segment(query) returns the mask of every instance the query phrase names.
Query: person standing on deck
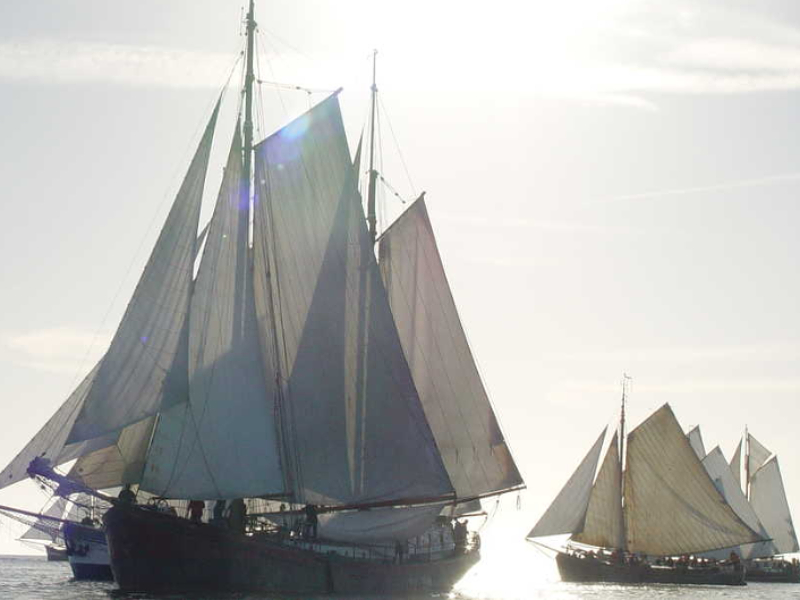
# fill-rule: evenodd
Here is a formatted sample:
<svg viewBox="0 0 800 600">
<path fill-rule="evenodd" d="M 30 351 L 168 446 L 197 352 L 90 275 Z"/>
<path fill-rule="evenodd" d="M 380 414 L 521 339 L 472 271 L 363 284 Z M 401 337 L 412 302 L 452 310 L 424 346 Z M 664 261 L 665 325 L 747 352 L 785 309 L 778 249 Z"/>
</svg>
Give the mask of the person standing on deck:
<svg viewBox="0 0 800 600">
<path fill-rule="evenodd" d="M 246 530 L 246 520 L 247 508 L 243 499 L 242 498 L 238 498 L 231 501 L 228 511 L 228 525 L 231 530 L 243 534 Z"/>
<path fill-rule="evenodd" d="M 205 503 L 201 500 L 191 500 L 187 506 L 187 517 L 194 523 L 202 523 L 202 518 L 203 512 L 205 508 Z"/>
<path fill-rule="evenodd" d="M 305 506 L 306 524 L 306 531 L 308 536 L 313 539 L 317 538 L 318 522 L 317 509 L 315 505 L 309 504 Z"/>
</svg>

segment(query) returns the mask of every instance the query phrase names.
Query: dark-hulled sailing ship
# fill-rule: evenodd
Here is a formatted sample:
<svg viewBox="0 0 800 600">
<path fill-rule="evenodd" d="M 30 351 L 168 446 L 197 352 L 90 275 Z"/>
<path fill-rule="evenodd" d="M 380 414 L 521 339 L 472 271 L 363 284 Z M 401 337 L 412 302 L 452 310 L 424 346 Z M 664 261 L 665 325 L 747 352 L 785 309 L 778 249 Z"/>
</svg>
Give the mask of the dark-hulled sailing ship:
<svg viewBox="0 0 800 600">
<path fill-rule="evenodd" d="M 200 205 L 219 106 L 218 102 L 129 305 L 105 355 L 37 435 L 0 475 L 0 487 L 22 480 L 30 464 L 34 474 L 57 477 L 51 468 L 75 458 L 76 488 L 105 489 L 129 483 L 158 498 L 233 502 L 256 498 L 285 503 L 286 515 L 305 511 L 318 515 L 312 528 L 280 526 L 283 511 L 249 515 L 242 528 L 190 521 L 158 508 L 117 502 L 103 517 L 115 580 L 125 590 L 212 588 L 306 593 L 446 590 L 479 558 L 478 538 L 441 516 L 442 509 L 524 487 L 474 363 L 452 298 L 422 196 L 379 237 L 379 262 L 375 257 L 375 170 L 371 159 L 366 216 L 335 93 L 254 147 L 252 122 L 254 21 L 252 0 L 248 11 L 243 105 L 201 254 L 198 239 Z"/>
<path fill-rule="evenodd" d="M 556 562 L 563 581 L 588 582 L 708 584 L 744 585 L 745 570 L 737 555 L 725 560 L 699 557 L 701 552 L 761 541 L 765 538 L 749 527 L 727 503 L 709 476 L 668 404 L 659 409 L 626 436 L 624 430 L 624 393 L 620 430 L 613 433 L 599 471 L 597 467 L 606 439 L 605 429 L 562 490 L 528 535 L 531 541 L 543 544 L 542 537 L 569 535 L 569 543 L 557 549 Z"/>
</svg>

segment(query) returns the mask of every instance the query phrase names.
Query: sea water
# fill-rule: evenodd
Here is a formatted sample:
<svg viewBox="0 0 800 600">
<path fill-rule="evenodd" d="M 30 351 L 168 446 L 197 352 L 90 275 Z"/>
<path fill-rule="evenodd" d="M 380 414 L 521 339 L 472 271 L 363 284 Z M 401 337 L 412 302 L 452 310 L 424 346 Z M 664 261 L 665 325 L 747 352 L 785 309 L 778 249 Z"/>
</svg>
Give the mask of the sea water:
<svg viewBox="0 0 800 600">
<path fill-rule="evenodd" d="M 415 595 L 412 600 L 531 600 L 535 599 L 560 600 L 606 599 L 643 600 L 729 600 L 746 599 L 753 600 L 793 598 L 800 600 L 800 584 L 765 584 L 754 583 L 744 587 L 706 586 L 628 586 L 605 584 L 571 584 L 560 582 L 552 560 L 529 547 L 515 545 L 504 552 L 497 548 L 484 552 L 484 557 L 449 594 Z M 49 562 L 43 557 L 0 557 L 0 599 L 41 600 L 151 600 L 175 600 L 185 598 L 195 600 L 344 600 L 336 596 L 308 597 L 292 597 L 265 594 L 217 593 L 182 595 L 159 595 L 124 593 L 117 591 L 113 583 L 74 581 L 67 562 Z M 379 596 L 363 596 L 347 600 L 373 600 Z"/>
</svg>

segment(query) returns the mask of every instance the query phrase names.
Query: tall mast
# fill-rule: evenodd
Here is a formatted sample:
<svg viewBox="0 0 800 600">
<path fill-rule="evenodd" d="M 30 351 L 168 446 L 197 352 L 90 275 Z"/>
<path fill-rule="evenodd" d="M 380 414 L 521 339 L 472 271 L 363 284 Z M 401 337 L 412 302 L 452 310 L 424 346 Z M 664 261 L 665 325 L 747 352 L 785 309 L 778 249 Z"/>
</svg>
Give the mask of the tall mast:
<svg viewBox="0 0 800 600">
<path fill-rule="evenodd" d="M 748 430 L 746 425 L 745 427 L 744 442 L 744 455 L 745 477 L 745 494 L 747 499 L 750 500 L 750 446 L 749 435 Z"/>
<path fill-rule="evenodd" d="M 244 92 L 244 99 L 245 109 L 243 129 L 244 154 L 243 161 L 243 196 L 249 207 L 251 185 L 253 138 L 252 104 L 253 96 L 253 85 L 255 78 L 253 65 L 254 61 L 254 39 L 256 24 L 254 18 L 254 0 L 250 0 L 248 13 L 246 19 L 247 46 L 246 53 L 246 70 Z"/>
<path fill-rule="evenodd" d="M 627 384 L 631 378 L 623 372 L 620 423 L 619 456 L 620 497 L 621 499 L 620 507 L 621 513 L 621 535 L 620 546 L 622 550 L 627 550 L 627 531 L 625 519 L 625 487 L 624 483 L 625 443 L 626 435 L 625 428 Z"/>
<path fill-rule="evenodd" d="M 376 209 L 375 190 L 376 186 L 377 172 L 374 168 L 374 152 L 375 132 L 376 110 L 377 92 L 376 79 L 376 64 L 377 50 L 373 50 L 373 80 L 371 88 L 371 115 L 370 138 L 369 176 L 368 189 L 367 216 L 370 236 L 373 246 L 377 238 L 376 222 Z"/>
</svg>

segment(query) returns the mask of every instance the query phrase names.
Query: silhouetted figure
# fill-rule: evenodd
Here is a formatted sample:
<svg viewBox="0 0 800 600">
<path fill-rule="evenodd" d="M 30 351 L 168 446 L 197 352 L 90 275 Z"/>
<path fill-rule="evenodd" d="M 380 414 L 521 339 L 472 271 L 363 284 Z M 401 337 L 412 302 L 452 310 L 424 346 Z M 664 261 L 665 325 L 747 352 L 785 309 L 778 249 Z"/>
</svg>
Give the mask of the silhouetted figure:
<svg viewBox="0 0 800 600">
<path fill-rule="evenodd" d="M 201 500 L 191 500 L 187 506 L 187 517 L 194 523 L 202 523 L 202 518 L 203 512 L 205 508 L 205 502 Z"/>
<path fill-rule="evenodd" d="M 311 503 L 305 506 L 306 524 L 306 535 L 312 539 L 317 537 L 318 525 L 317 507 Z"/>
<path fill-rule="evenodd" d="M 131 484 L 125 484 L 123 488 L 118 495 L 118 500 L 122 503 L 131 505 L 136 504 L 136 498 L 135 493 L 131 489 Z"/>
<path fill-rule="evenodd" d="M 231 501 L 228 511 L 228 524 L 230 529 L 239 533 L 245 533 L 246 527 L 246 520 L 247 508 L 243 498 L 238 498 Z"/>
</svg>

